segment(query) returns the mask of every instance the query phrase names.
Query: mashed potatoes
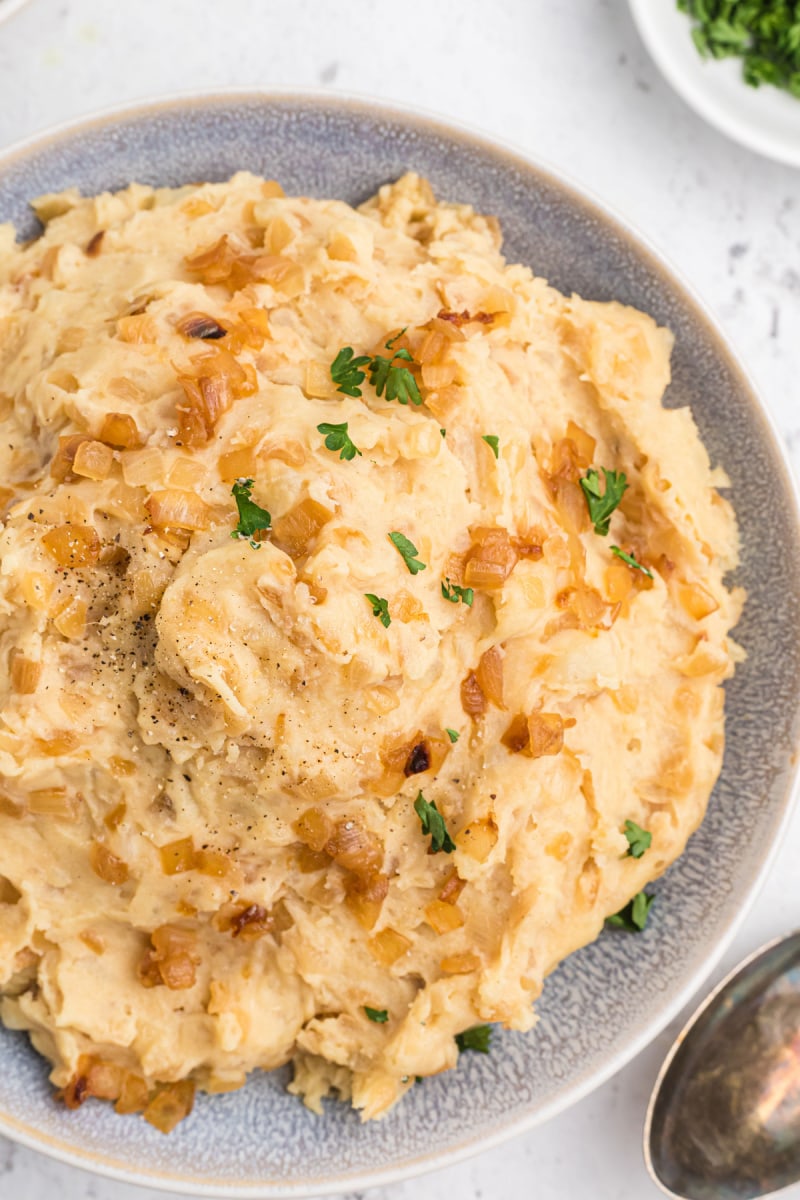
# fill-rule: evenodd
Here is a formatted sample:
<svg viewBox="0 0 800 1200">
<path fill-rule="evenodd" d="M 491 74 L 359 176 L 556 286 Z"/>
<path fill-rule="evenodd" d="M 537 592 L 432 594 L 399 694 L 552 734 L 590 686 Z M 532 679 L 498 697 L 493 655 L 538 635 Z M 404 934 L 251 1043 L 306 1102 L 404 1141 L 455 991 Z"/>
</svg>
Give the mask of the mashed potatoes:
<svg viewBox="0 0 800 1200">
<path fill-rule="evenodd" d="M 564 297 L 524 267 L 504 263 L 497 224 L 462 205 L 436 202 L 425 182 L 409 174 L 355 211 L 341 202 L 284 197 L 278 186 L 241 173 L 227 183 L 160 191 L 140 186 L 86 200 L 70 192 L 36 202 L 46 233 L 25 247 L 0 227 L 0 401 L 3 511 L 0 587 L 0 1011 L 7 1026 L 28 1031 L 70 1106 L 97 1095 L 168 1130 L 190 1109 L 194 1091 L 238 1088 L 248 1072 L 294 1061 L 294 1088 L 314 1107 L 333 1089 L 371 1118 L 382 1115 L 416 1079 L 456 1066 L 459 1033 L 488 1022 L 527 1031 L 544 977 L 678 856 L 702 816 L 723 755 L 723 689 L 738 653 L 728 637 L 742 600 L 722 584 L 738 553 L 735 524 L 688 411 L 660 407 L 669 376 L 670 334 L 633 309 Z"/>
</svg>

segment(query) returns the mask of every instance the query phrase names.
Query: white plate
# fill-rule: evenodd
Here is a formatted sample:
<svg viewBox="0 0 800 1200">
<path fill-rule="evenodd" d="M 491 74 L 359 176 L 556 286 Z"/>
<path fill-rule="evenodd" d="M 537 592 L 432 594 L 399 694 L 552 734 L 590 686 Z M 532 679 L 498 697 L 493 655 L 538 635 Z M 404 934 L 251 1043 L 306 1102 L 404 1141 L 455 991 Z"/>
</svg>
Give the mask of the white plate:
<svg viewBox="0 0 800 1200">
<path fill-rule="evenodd" d="M 26 0 L 0 0 L 0 23 L 19 9 L 28 1 Z"/>
<path fill-rule="evenodd" d="M 773 86 L 750 87 L 743 80 L 741 58 L 705 59 L 700 56 L 691 37 L 692 22 L 688 16 L 677 9 L 676 0 L 629 0 L 630 9 L 641 36 L 654 60 L 665 77 L 686 102 L 710 123 L 728 136 L 758 153 L 793 166 L 800 166 L 800 100 Z"/>
</svg>

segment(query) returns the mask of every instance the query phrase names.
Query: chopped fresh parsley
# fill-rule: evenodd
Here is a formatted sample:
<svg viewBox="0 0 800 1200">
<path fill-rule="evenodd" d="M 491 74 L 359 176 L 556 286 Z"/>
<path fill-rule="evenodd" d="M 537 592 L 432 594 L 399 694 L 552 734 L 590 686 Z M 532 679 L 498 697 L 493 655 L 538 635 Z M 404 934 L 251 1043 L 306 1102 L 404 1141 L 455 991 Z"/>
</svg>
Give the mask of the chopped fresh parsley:
<svg viewBox="0 0 800 1200">
<path fill-rule="evenodd" d="M 617 913 L 606 918 L 606 924 L 613 928 L 618 928 L 631 932 L 643 931 L 647 923 L 649 912 L 656 898 L 654 894 L 649 894 L 643 891 L 634 896 L 632 900 Z"/>
<path fill-rule="evenodd" d="M 364 1005 L 364 1011 L 370 1021 L 382 1024 L 388 1022 L 388 1011 L 374 1008 Z"/>
<path fill-rule="evenodd" d="M 445 730 L 449 738 L 450 742 L 454 744 L 458 741 L 460 736 L 459 732 L 452 728 L 446 727 Z"/>
<path fill-rule="evenodd" d="M 232 488 L 232 494 L 236 500 L 239 519 L 230 537 L 249 539 L 252 547 L 256 549 L 260 548 L 260 541 L 256 540 L 256 534 L 264 533 L 271 528 L 271 514 L 251 500 L 250 496 L 254 483 L 252 478 L 242 478 L 235 481 Z"/>
<path fill-rule="evenodd" d="M 634 556 L 623 551 L 615 545 L 610 548 L 614 554 L 629 566 L 638 570 L 645 574 L 648 578 L 653 579 L 653 573 L 647 568 L 636 560 Z"/>
<path fill-rule="evenodd" d="M 372 362 L 369 356 L 355 356 L 352 347 L 344 347 L 337 354 L 330 368 L 331 377 L 339 392 L 357 398 L 362 396 L 361 385 L 365 378 L 365 373 L 362 368 L 366 367 Z"/>
<path fill-rule="evenodd" d="M 340 459 L 349 461 L 361 455 L 361 451 L 355 446 L 348 434 L 348 422 L 338 424 L 322 423 L 316 427 L 318 432 L 325 435 L 325 447 L 332 451 L 341 451 Z"/>
<path fill-rule="evenodd" d="M 624 826 L 623 832 L 629 844 L 627 855 L 636 859 L 641 858 L 646 851 L 650 848 L 652 837 L 650 832 L 643 829 L 634 822 L 630 820 L 626 820 Z"/>
<path fill-rule="evenodd" d="M 591 468 L 580 481 L 586 499 L 590 517 L 596 534 L 607 537 L 611 516 L 620 503 L 624 493 L 628 486 L 624 472 L 611 471 L 601 467 L 605 478 L 605 490 L 601 493 L 599 474 L 596 468 Z"/>
<path fill-rule="evenodd" d="M 440 434 L 444 439 L 446 436 L 446 428 L 440 428 Z"/>
<path fill-rule="evenodd" d="M 415 379 L 409 368 L 397 363 L 413 362 L 412 356 L 407 349 L 393 350 L 394 344 L 405 332 L 405 328 L 385 343 L 385 348 L 392 352 L 390 357 L 378 355 L 372 358 L 370 366 L 370 381 L 379 397 L 385 394 L 387 401 L 397 400 L 401 404 L 406 405 L 410 402 L 418 406 L 423 402 Z"/>
<path fill-rule="evenodd" d="M 746 83 L 754 87 L 769 84 L 786 90 L 800 99 L 800 10 L 792 0 L 677 0 L 677 7 L 693 19 L 692 38 L 699 53 L 704 57 L 722 58 L 733 56 L 743 59 L 743 76 Z"/>
<path fill-rule="evenodd" d="M 371 603 L 373 615 L 379 618 L 382 625 L 386 628 L 390 627 L 391 621 L 388 606 L 388 600 L 380 597 L 374 594 L 366 593 L 365 598 Z"/>
<path fill-rule="evenodd" d="M 411 403 L 419 407 L 423 402 L 415 378 L 406 363 L 413 363 L 413 357 L 407 349 L 394 350 L 394 344 L 405 332 L 405 328 L 384 344 L 390 355 L 365 355 L 355 356 L 353 347 L 343 347 L 337 354 L 330 368 L 331 377 L 339 392 L 358 398 L 362 396 L 361 385 L 369 371 L 369 381 L 379 397 L 385 396 L 387 401 L 397 401 L 404 405 Z"/>
<path fill-rule="evenodd" d="M 408 569 L 411 574 L 415 575 L 419 572 L 426 569 L 426 564 L 423 563 L 416 557 L 418 553 L 417 549 L 411 541 L 401 533 L 396 530 L 388 534 L 390 540 L 403 558 Z"/>
<path fill-rule="evenodd" d="M 431 837 L 429 853 L 434 854 L 439 852 L 452 853 L 456 847 L 447 830 L 444 818 L 438 810 L 435 802 L 428 802 L 420 790 L 414 805 L 415 810 L 420 820 L 423 834 Z"/>
<path fill-rule="evenodd" d="M 463 602 L 466 606 L 472 606 L 474 599 L 474 590 L 471 588 L 463 588 L 458 585 L 452 585 L 448 576 L 441 584 L 441 589 L 443 597 L 447 600 L 453 603 Z"/>
<path fill-rule="evenodd" d="M 490 447 L 493 452 L 495 459 L 499 459 L 499 437 L 496 435 L 483 435 L 482 440 Z"/>
<path fill-rule="evenodd" d="M 492 1028 L 488 1025 L 480 1025 L 468 1029 L 457 1035 L 455 1039 L 459 1052 L 471 1051 L 489 1054 L 492 1034 Z"/>
</svg>

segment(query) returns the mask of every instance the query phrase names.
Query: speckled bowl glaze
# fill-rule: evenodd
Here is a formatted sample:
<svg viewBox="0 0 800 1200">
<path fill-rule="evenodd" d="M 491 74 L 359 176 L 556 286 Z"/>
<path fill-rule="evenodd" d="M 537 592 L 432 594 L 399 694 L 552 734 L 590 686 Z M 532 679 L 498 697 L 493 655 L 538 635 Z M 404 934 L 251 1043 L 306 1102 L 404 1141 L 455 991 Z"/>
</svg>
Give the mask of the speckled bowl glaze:
<svg viewBox="0 0 800 1200">
<path fill-rule="evenodd" d="M 501 219 L 508 258 L 528 264 L 562 290 L 597 299 L 617 298 L 650 312 L 677 335 L 668 405 L 691 405 L 712 458 L 729 472 L 743 536 L 743 562 L 737 579 L 751 594 L 737 636 L 749 655 L 728 687 L 728 743 L 723 771 L 704 824 L 658 887 L 659 899 L 646 932 L 636 937 L 609 933 L 565 962 L 546 983 L 537 1027 L 527 1035 L 501 1034 L 491 1055 L 466 1055 L 458 1070 L 424 1082 L 381 1122 L 364 1125 L 344 1104 L 328 1103 L 322 1120 L 285 1092 L 288 1070 L 256 1076 L 239 1093 L 199 1098 L 193 1115 L 167 1139 L 136 1117 L 122 1118 L 94 1100 L 72 1114 L 53 1101 L 46 1066 L 21 1035 L 0 1030 L 0 1131 L 61 1159 L 114 1177 L 199 1196 L 260 1197 L 315 1195 L 375 1185 L 451 1162 L 516 1133 L 568 1106 L 623 1065 L 675 1015 L 717 960 L 763 875 L 787 813 L 800 716 L 800 542 L 796 496 L 774 432 L 729 349 L 703 310 L 652 251 L 615 219 L 556 177 L 511 151 L 423 116 L 333 96 L 234 93 L 174 101 L 105 116 L 12 149 L 0 158 L 0 220 L 14 220 L 25 237 L 37 230 L 26 202 L 40 193 L 77 185 L 88 194 L 136 181 L 158 185 L 224 177 L 243 167 L 278 178 L 287 190 L 359 201 L 409 168 L 427 175 L 440 197 L 467 201 Z"/>
</svg>

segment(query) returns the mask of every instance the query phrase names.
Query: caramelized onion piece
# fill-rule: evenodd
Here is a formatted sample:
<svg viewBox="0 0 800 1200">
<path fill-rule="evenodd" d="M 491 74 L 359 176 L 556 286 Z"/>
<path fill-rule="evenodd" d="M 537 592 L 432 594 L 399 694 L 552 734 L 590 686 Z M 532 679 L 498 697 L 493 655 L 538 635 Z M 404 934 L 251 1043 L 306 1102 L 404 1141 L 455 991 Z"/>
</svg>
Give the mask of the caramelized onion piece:
<svg viewBox="0 0 800 1200">
<path fill-rule="evenodd" d="M 13 649 L 10 653 L 10 673 L 12 690 L 17 694 L 28 695 L 35 693 L 42 672 L 42 663 L 28 658 L 21 650 Z"/>
<path fill-rule="evenodd" d="M 564 731 L 566 723 L 560 714 L 539 712 L 532 714 L 528 718 L 529 743 L 526 751 L 534 758 L 558 754 L 563 746 Z"/>
<path fill-rule="evenodd" d="M 94 566 L 100 557 L 101 543 L 98 535 L 93 526 L 63 524 L 48 530 L 42 537 L 42 544 L 45 550 L 58 566 L 71 569 Z"/>
<path fill-rule="evenodd" d="M 466 885 L 466 881 L 461 879 L 458 875 L 457 871 L 453 870 L 447 878 L 442 888 L 438 894 L 438 899 L 447 904 L 455 904 Z"/>
<path fill-rule="evenodd" d="M 177 405 L 180 433 L 183 444 L 193 447 L 204 446 L 212 438 L 218 419 L 233 406 L 234 401 L 254 394 L 257 389 L 257 377 L 252 364 L 239 362 L 232 353 L 221 346 L 215 345 L 193 359 L 189 369 L 179 374 L 177 380 L 184 393 L 183 402 Z"/>
<path fill-rule="evenodd" d="M 182 1080 L 160 1086 L 154 1097 L 150 1099 L 143 1111 L 144 1119 L 161 1132 L 165 1134 L 169 1133 L 184 1119 L 189 1115 L 193 1108 L 195 1092 L 195 1084 L 189 1080 Z"/>
<path fill-rule="evenodd" d="M 75 451 L 72 468 L 74 474 L 97 481 L 106 479 L 111 471 L 114 459 L 113 450 L 101 441 L 87 440 L 80 443 Z"/>
<path fill-rule="evenodd" d="M 457 848 L 462 851 L 477 862 L 485 862 L 496 845 L 498 838 L 498 829 L 496 823 L 492 817 L 478 818 L 465 827 L 456 838 Z"/>
<path fill-rule="evenodd" d="M 460 690 L 461 702 L 464 712 L 473 717 L 485 713 L 488 707 L 488 702 L 479 682 L 475 672 L 471 671 L 462 682 Z"/>
<path fill-rule="evenodd" d="M 482 654 L 475 675 L 481 691 L 487 700 L 501 709 L 505 708 L 503 696 L 503 655 L 499 646 L 493 646 Z"/>
<path fill-rule="evenodd" d="M 307 554 L 314 540 L 324 526 L 334 515 L 332 511 L 308 496 L 282 516 L 275 519 L 273 523 L 273 543 L 294 559 L 299 559 Z"/>
<path fill-rule="evenodd" d="M 466 586 L 490 590 L 500 588 L 511 573 L 518 559 L 518 553 L 507 530 L 501 527 L 479 527 L 472 530 L 473 544 L 468 553 L 464 569 L 464 582 Z"/>
<path fill-rule="evenodd" d="M 211 523 L 212 510 L 196 493 L 173 488 L 157 490 L 151 494 L 145 504 L 153 526 L 158 529 L 172 529 L 196 531 L 207 529 Z"/>
<path fill-rule="evenodd" d="M 92 440 L 89 434 L 60 435 L 58 448 L 50 463 L 50 474 L 57 482 L 64 482 L 72 473 L 72 468 L 76 452 L 79 446 L 84 442 Z"/>
<path fill-rule="evenodd" d="M 322 852 L 334 833 L 334 824 L 320 808 L 311 808 L 304 811 L 301 815 L 293 824 L 293 828 L 301 842 L 315 852 Z"/>
<path fill-rule="evenodd" d="M 113 886 L 119 886 L 127 881 L 129 877 L 129 869 L 126 863 L 118 857 L 102 842 L 94 842 L 90 849 L 89 856 L 91 868 L 97 876 Z"/>
<path fill-rule="evenodd" d="M 476 954 L 465 952 L 447 956 L 440 961 L 440 968 L 443 974 L 452 975 L 468 974 L 479 969 L 481 965 L 481 960 Z"/>
<path fill-rule="evenodd" d="M 210 340 L 217 340 L 226 336 L 228 329 L 216 319 L 201 312 L 191 312 L 181 319 L 176 326 L 176 330 L 185 337 L 193 339 Z"/>
<path fill-rule="evenodd" d="M 120 449 L 133 449 L 139 446 L 140 442 L 139 431 L 135 420 L 131 415 L 124 413 L 110 412 L 105 415 L 99 434 L 99 440 L 112 447 Z"/>
<path fill-rule="evenodd" d="M 460 928 L 464 923 L 463 915 L 454 903 L 450 903 L 435 899 L 428 904 L 425 909 L 425 920 L 438 935 L 442 935 Z"/>
<path fill-rule="evenodd" d="M 346 818 L 337 822 L 332 835 L 324 847 L 325 852 L 341 866 L 362 877 L 370 877 L 379 873 L 384 858 L 384 847 L 380 839 L 370 831 L 363 828 L 353 818 Z"/>
<path fill-rule="evenodd" d="M 412 944 L 410 939 L 391 928 L 386 928 L 371 938 L 368 944 L 370 951 L 375 959 L 385 967 L 391 966 L 409 951 Z"/>
</svg>

